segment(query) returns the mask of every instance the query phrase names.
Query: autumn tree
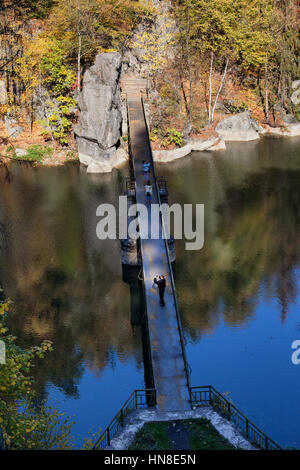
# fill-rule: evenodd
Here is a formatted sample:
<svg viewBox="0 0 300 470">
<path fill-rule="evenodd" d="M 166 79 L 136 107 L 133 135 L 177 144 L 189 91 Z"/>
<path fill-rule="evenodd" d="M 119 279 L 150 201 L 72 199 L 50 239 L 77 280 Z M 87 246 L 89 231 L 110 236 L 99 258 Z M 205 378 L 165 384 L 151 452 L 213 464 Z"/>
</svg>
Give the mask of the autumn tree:
<svg viewBox="0 0 300 470">
<path fill-rule="evenodd" d="M 276 26 L 278 40 L 276 44 L 276 62 L 277 66 L 276 81 L 274 87 L 282 107 L 289 110 L 295 111 L 289 100 L 292 91 L 291 86 L 292 81 L 300 78 L 300 32 L 299 28 L 300 14 L 300 8 L 297 0 L 277 0 L 276 5 L 275 28 Z"/>
<path fill-rule="evenodd" d="M 0 307 L 0 340 L 4 342 L 6 351 L 4 364 L 0 364 L 0 423 L 1 433 L 5 448 L 13 450 L 22 449 L 66 449 L 72 447 L 70 432 L 72 424 L 63 414 L 42 404 L 36 407 L 36 396 L 33 390 L 33 380 L 30 374 L 36 358 L 43 359 L 46 353 L 52 350 L 51 342 L 45 341 L 39 346 L 23 349 L 16 344 L 16 338 L 10 334 L 7 324 L 7 316 L 10 302 L 1 302 Z"/>
<path fill-rule="evenodd" d="M 6 114 L 18 115 L 25 112 L 29 116 L 32 129 L 35 118 L 35 109 L 38 101 L 45 107 L 43 126 L 47 135 L 64 145 L 69 144 L 68 135 L 72 129 L 74 114 L 76 89 L 80 87 L 81 77 L 86 67 L 92 64 L 98 52 L 114 48 L 122 50 L 132 31 L 146 13 L 147 8 L 132 0 L 121 1 L 117 0 L 41 0 L 37 2 L 30 0 L 2 0 L 3 8 L 0 12 L 0 78 L 5 78 L 9 100 L 5 110 Z"/>
<path fill-rule="evenodd" d="M 70 63 L 76 65 L 78 78 L 79 78 L 81 66 L 84 68 L 92 63 L 97 52 L 101 52 L 101 50 L 114 48 L 121 49 L 125 46 L 132 30 L 142 19 L 146 13 L 146 9 L 133 0 L 124 0 L 121 2 L 118 0 L 57 0 L 56 4 L 50 16 L 48 25 L 49 29 L 48 34 L 61 42 L 63 50 Z"/>
<path fill-rule="evenodd" d="M 147 19 L 142 29 L 136 32 L 132 41 L 130 47 L 139 49 L 141 59 L 144 63 L 147 75 L 150 85 L 152 84 L 155 92 L 157 91 L 157 76 L 159 72 L 163 70 L 168 63 L 168 57 L 175 41 L 174 28 L 174 21 L 171 14 L 171 10 L 167 8 L 165 11 L 160 11 L 158 8 L 150 7 L 147 13 Z M 156 20 L 159 16 L 159 21 Z"/>
<path fill-rule="evenodd" d="M 223 76 L 215 95 L 217 100 L 224 83 L 229 63 L 238 65 L 241 72 L 260 69 L 268 63 L 269 57 L 273 53 L 272 44 L 272 28 L 273 0 L 264 0 L 264 2 L 257 0 L 180 0 L 175 2 L 174 11 L 179 32 L 178 40 L 180 63 L 182 64 L 180 68 L 181 72 L 187 71 L 189 84 L 190 107 L 192 102 L 192 91 L 191 78 L 195 73 L 195 69 L 201 64 L 205 64 L 208 69 L 209 85 L 208 114 L 209 123 L 213 121 L 214 113 L 217 102 L 212 103 L 212 76 L 214 67 L 222 70 Z"/>
</svg>

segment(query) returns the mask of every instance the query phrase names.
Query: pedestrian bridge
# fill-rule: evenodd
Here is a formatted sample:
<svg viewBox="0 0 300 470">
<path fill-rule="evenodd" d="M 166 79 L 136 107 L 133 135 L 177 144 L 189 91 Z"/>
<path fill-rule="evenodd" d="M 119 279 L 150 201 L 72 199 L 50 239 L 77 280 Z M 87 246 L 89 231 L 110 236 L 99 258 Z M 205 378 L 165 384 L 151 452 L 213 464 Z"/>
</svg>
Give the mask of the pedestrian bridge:
<svg viewBox="0 0 300 470">
<path fill-rule="evenodd" d="M 196 408 L 207 407 L 216 410 L 219 415 L 218 420 L 223 419 L 233 423 L 232 434 L 237 437 L 236 446 L 247 449 L 254 448 L 269 450 L 281 450 L 280 446 L 265 434 L 243 414 L 226 398 L 210 385 L 197 387 L 190 387 L 188 364 L 186 358 L 182 330 L 170 257 L 168 241 L 165 237 L 154 239 L 140 237 L 144 289 L 154 386 L 145 390 L 135 390 L 109 424 L 94 445 L 93 449 L 111 449 L 111 441 L 123 428 L 127 437 L 130 421 L 125 417 L 135 411 L 147 408 L 150 414 L 146 421 L 161 420 L 170 421 L 173 412 L 177 419 L 186 419 L 187 416 L 196 418 Z M 148 87 L 145 80 L 131 78 L 122 84 L 122 90 L 127 94 L 129 139 L 132 168 L 135 186 L 130 185 L 128 192 L 134 194 L 137 203 L 146 205 L 144 186 L 143 159 L 151 164 L 151 174 L 150 179 L 153 189 L 152 203 L 161 204 L 161 193 L 163 198 L 165 194 L 160 188 L 153 161 L 142 95 Z M 167 284 L 164 307 L 160 306 L 157 289 L 153 288 L 153 279 L 158 274 L 164 274 Z M 153 223 L 158 223 L 158 233 L 164 233 L 164 224 L 162 218 L 153 220 L 148 220 L 149 232 Z M 144 216 L 142 210 L 139 216 L 140 233 L 145 223 Z M 162 412 L 157 414 L 157 419 L 153 418 L 155 411 Z M 229 423 L 221 422 L 222 429 Z M 235 434 L 238 427 L 242 435 Z M 246 439 L 245 446 L 242 442 L 244 435 Z M 132 265 L 140 262 L 136 261 Z"/>
<path fill-rule="evenodd" d="M 191 409 L 189 386 L 189 373 L 186 359 L 179 312 L 168 244 L 167 240 L 162 236 L 158 239 L 151 239 L 150 234 L 148 238 L 140 237 L 140 252 L 142 260 L 142 269 L 150 348 L 154 385 L 157 395 L 157 408 L 162 411 L 168 411 L 187 410 Z M 129 142 L 133 175 L 135 180 L 135 187 L 136 203 L 146 205 L 146 198 L 144 184 L 143 161 L 150 162 L 150 180 L 153 190 L 151 203 L 161 204 L 160 194 L 152 154 L 142 95 L 146 92 L 147 80 L 130 78 L 122 81 L 122 92 L 126 93 L 128 113 Z M 140 211 L 139 218 L 140 233 L 143 227 L 148 224 L 149 235 L 154 228 L 155 233 L 164 234 L 164 225 L 161 216 L 152 221 L 151 214 L 146 215 Z M 166 279 L 165 306 L 160 306 L 158 291 L 153 285 L 153 279 L 158 274 L 163 274 Z M 160 225 L 153 228 L 153 224 Z"/>
</svg>

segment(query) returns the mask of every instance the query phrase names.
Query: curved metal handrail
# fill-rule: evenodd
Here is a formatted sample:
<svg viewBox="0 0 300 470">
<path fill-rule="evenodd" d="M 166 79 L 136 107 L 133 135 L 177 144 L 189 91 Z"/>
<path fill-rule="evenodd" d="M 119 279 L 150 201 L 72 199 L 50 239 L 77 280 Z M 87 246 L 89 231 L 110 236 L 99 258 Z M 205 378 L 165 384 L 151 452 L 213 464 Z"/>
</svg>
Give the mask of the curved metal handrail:
<svg viewBox="0 0 300 470">
<path fill-rule="evenodd" d="M 144 403 L 138 403 L 138 397 L 143 397 L 147 405 L 147 399 L 150 394 L 152 407 L 156 405 L 156 390 L 151 388 L 152 389 L 140 389 L 134 390 L 128 398 L 102 433 L 93 446 L 92 450 L 96 450 L 100 447 L 104 448 L 110 445 L 110 440 L 114 438 L 119 431 L 119 429 L 124 427 L 126 415 L 126 411 L 130 404 L 134 401 L 131 410 L 135 410 L 141 408 L 139 407 L 144 407 Z M 100 443 L 104 443 L 102 447 Z"/>
<path fill-rule="evenodd" d="M 211 385 L 207 385 L 205 386 L 191 387 L 190 391 L 191 395 L 192 405 L 201 405 L 209 403 L 212 406 L 217 409 L 220 414 L 224 413 L 226 418 L 230 421 L 233 421 L 246 437 L 249 440 L 262 449 L 275 450 L 282 450 L 282 448 L 251 421 L 232 403 L 227 399 Z M 237 416 L 245 426 L 245 430 L 243 427 L 236 419 Z M 201 394 L 198 400 L 197 398 L 197 394 Z M 220 401 L 223 406 L 221 406 L 216 399 Z M 201 398 L 204 392 L 204 400 Z"/>
</svg>

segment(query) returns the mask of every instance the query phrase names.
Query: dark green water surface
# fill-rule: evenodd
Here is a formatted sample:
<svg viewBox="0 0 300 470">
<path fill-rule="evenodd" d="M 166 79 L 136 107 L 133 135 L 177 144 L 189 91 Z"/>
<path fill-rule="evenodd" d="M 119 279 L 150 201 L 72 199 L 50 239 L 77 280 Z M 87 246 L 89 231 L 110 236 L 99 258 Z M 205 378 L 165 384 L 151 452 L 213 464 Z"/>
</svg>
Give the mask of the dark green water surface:
<svg viewBox="0 0 300 470">
<path fill-rule="evenodd" d="M 157 168 L 158 173 L 167 176 L 171 202 L 205 204 L 205 244 L 201 251 L 185 251 L 184 241 L 176 241 L 176 285 L 187 345 L 187 355 L 192 371 L 192 385 L 214 385 L 221 393 L 226 393 L 245 414 L 281 445 L 300 448 L 300 366 L 292 364 L 292 342 L 300 338 L 300 242 L 300 139 L 278 139 L 264 138 L 257 142 L 228 144 L 226 152 L 208 153 L 195 153 L 184 159 Z M 10 327 L 24 347 L 47 338 L 53 341 L 54 351 L 35 369 L 36 387 L 40 394 L 77 420 L 73 432 L 76 446 L 80 447 L 85 436 L 108 423 L 134 388 L 144 388 L 144 373 L 141 329 L 131 324 L 131 303 L 129 286 L 123 282 L 119 240 L 101 241 L 96 238 L 96 208 L 101 202 L 117 204 L 118 195 L 124 192 L 124 178 L 129 170 L 115 171 L 110 175 L 89 175 L 76 164 L 59 168 L 35 168 L 27 164 L 13 164 L 8 172 L 2 167 L 0 171 L 0 280 L 6 295 L 14 301 L 10 317 Z"/>
<path fill-rule="evenodd" d="M 292 342 L 300 338 L 300 139 L 276 139 L 266 138 L 256 142 L 227 144 L 226 152 L 193 154 L 185 160 L 174 162 L 167 167 L 160 166 L 159 172 L 167 176 L 171 202 L 205 204 L 205 244 L 201 251 L 185 251 L 183 241 L 176 241 L 177 255 L 176 286 L 187 342 L 187 354 L 192 371 L 191 376 L 193 385 L 213 385 L 222 393 L 228 393 L 229 398 L 251 419 L 275 440 L 285 447 L 300 447 L 300 366 L 292 363 Z"/>
</svg>

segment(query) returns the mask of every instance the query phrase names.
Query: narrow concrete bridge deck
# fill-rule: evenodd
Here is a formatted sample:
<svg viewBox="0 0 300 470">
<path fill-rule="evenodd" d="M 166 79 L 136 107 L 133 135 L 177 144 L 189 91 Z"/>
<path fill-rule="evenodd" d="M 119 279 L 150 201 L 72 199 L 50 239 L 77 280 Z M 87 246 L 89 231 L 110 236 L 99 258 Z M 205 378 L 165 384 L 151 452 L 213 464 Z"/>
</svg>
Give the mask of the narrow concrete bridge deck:
<svg viewBox="0 0 300 470">
<path fill-rule="evenodd" d="M 184 346 L 181 341 L 180 331 L 178 323 L 175 288 L 171 282 L 172 268 L 168 260 L 166 242 L 161 238 L 152 240 L 149 234 L 149 239 L 141 238 L 141 251 L 143 262 L 143 268 L 146 308 L 148 320 L 151 355 L 155 387 L 157 391 L 157 406 L 160 411 L 174 411 L 191 409 L 189 398 L 188 375 L 184 353 Z M 128 119 L 130 138 L 130 145 L 133 168 L 136 184 L 136 197 L 137 203 L 146 204 L 143 168 L 143 160 L 151 163 L 153 169 L 153 164 L 140 89 L 134 89 L 132 83 L 127 91 Z M 156 274 L 164 274 L 166 279 L 165 306 L 160 307 L 158 289 L 153 288 L 153 280 Z M 159 203 L 159 198 L 152 169 L 150 179 L 153 188 L 152 203 Z M 144 214 L 140 214 L 139 221 L 141 229 L 147 222 L 144 218 Z M 148 219 L 149 233 L 151 230 L 151 218 L 149 214 Z M 161 220 L 157 229 L 161 231 Z"/>
</svg>

